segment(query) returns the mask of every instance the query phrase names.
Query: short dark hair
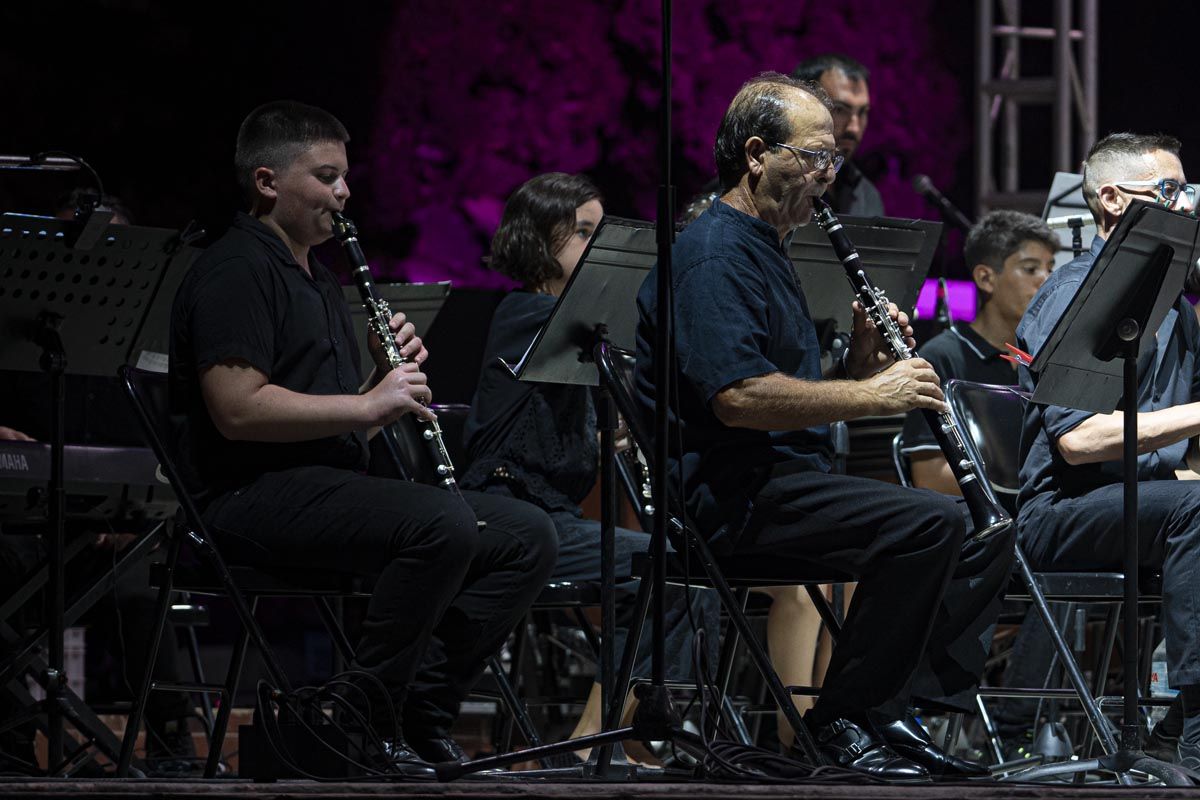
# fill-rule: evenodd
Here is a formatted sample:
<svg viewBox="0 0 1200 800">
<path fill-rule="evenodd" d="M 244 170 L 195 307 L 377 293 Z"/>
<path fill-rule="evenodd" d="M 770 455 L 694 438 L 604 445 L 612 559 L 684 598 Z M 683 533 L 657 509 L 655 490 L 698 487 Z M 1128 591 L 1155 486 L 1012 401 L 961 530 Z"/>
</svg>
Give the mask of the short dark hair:
<svg viewBox="0 0 1200 800">
<path fill-rule="evenodd" d="M 290 165 L 299 154 L 314 144 L 333 141 L 345 143 L 351 140 L 345 126 L 333 115 L 322 109 L 295 101 L 284 100 L 266 103 L 251 111 L 242 122 L 237 135 L 235 162 L 238 183 L 246 197 L 252 200 L 254 196 L 254 171 L 261 166 L 279 171 Z"/>
<path fill-rule="evenodd" d="M 1005 260 L 1018 250 L 1025 241 L 1033 241 L 1044 245 L 1054 254 L 1060 249 L 1059 239 L 1048 225 L 1039 218 L 1029 214 L 1008 210 L 996 210 L 988 213 L 975 224 L 968 233 L 964 247 L 964 255 L 968 269 L 983 263 L 998 272 L 1003 271 Z"/>
<path fill-rule="evenodd" d="M 1181 149 L 1181 142 L 1173 136 L 1161 134 L 1137 134 L 1129 132 L 1120 132 L 1110 134 L 1096 142 L 1090 149 L 1082 165 L 1084 198 L 1098 225 L 1102 217 L 1097 193 L 1101 186 L 1121 180 L 1121 175 L 1129 170 L 1132 160 L 1149 153 L 1160 150 L 1179 156 Z"/>
<path fill-rule="evenodd" d="M 770 147 L 791 137 L 793 132 L 786 112 L 787 107 L 783 100 L 786 88 L 798 89 L 812 96 L 828 109 L 831 105 L 828 95 L 818 84 L 789 77 L 777 72 L 765 72 L 743 84 L 728 108 L 718 130 L 714 148 L 714 155 L 722 192 L 729 191 L 748 170 L 745 153 L 745 141 L 757 135 Z"/>
<path fill-rule="evenodd" d="M 519 281 L 528 288 L 535 289 L 562 275 L 562 268 L 554 256 L 574 230 L 577 209 L 592 200 L 602 200 L 600 191 L 587 176 L 553 172 L 539 175 L 525 182 L 507 199 L 500 224 L 492 240 L 488 267 Z"/>
<path fill-rule="evenodd" d="M 856 60 L 844 54 L 833 52 L 828 52 L 801 61 L 792 71 L 791 77 L 800 80 L 814 82 L 819 82 L 822 76 L 831 69 L 838 69 L 845 73 L 847 77 L 853 80 L 861 80 L 869 83 L 870 75 L 869 70 L 862 64 Z"/>
</svg>

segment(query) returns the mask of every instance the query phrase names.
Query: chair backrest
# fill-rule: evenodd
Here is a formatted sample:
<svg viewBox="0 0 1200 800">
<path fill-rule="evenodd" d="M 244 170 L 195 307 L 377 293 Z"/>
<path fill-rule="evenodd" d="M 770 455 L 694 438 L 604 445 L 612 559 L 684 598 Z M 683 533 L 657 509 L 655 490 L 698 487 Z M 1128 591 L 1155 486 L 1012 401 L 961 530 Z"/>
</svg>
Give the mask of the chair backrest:
<svg viewBox="0 0 1200 800">
<path fill-rule="evenodd" d="M 903 451 L 903 433 L 899 432 L 892 438 L 892 453 L 893 465 L 900 485 L 911 488 L 913 485 L 911 471 L 911 460 Z"/>
<path fill-rule="evenodd" d="M 179 455 L 170 417 L 167 378 L 165 374 L 141 370 L 129 365 L 119 367 L 118 374 L 124 390 L 136 414 L 144 439 L 159 461 L 160 467 L 181 505 L 189 525 L 195 530 L 203 531 L 201 518 L 179 469 Z"/>
<path fill-rule="evenodd" d="M 989 483 L 997 498 L 1011 513 L 1015 513 L 1016 498 L 1020 488 L 1020 442 L 1025 406 L 1029 397 L 1017 387 L 983 384 L 959 380 L 949 380 L 943 388 L 951 415 L 962 434 L 970 454 L 982 467 Z"/>
</svg>

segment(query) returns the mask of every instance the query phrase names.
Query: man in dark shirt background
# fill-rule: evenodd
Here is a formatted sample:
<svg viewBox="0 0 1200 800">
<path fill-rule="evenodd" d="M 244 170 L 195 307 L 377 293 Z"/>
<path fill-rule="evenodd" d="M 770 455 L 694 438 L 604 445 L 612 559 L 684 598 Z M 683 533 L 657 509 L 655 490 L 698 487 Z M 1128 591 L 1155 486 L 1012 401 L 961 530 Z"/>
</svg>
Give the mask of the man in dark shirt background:
<svg viewBox="0 0 1200 800">
<path fill-rule="evenodd" d="M 874 184 L 861 172 L 853 158 L 864 136 L 870 114 L 869 70 L 855 59 L 839 53 L 826 53 L 804 60 L 792 72 L 792 78 L 819 84 L 829 96 L 833 104 L 831 109 L 836 145 L 846 160 L 839 172 L 837 181 L 828 188 L 827 198 L 837 215 L 883 216 L 885 212 L 881 196 Z"/>
<path fill-rule="evenodd" d="M 1200 326 L 1192 309 L 1181 294 L 1153 338 L 1144 338 L 1139 359 L 1138 415 L 1139 553 L 1142 565 L 1162 564 L 1163 614 L 1170 687 L 1179 690 L 1183 722 L 1175 731 L 1154 730 L 1160 745 L 1178 735 L 1176 755 L 1182 766 L 1200 768 L 1200 535 L 1200 482 L 1175 480 L 1190 438 L 1200 433 L 1200 372 L 1195 365 L 1200 346 Z M 1105 415 L 1030 402 L 1024 420 L 1018 523 L 1022 543 L 1035 569 L 1120 570 L 1123 551 L 1123 413 Z M 1195 199 L 1182 169 L 1179 141 L 1169 136 L 1117 133 L 1104 137 L 1091 148 L 1083 167 L 1083 194 L 1099 230 L 1088 252 L 1055 270 L 1034 298 L 1017 329 L 1019 347 L 1035 357 L 1067 309 L 1107 239 L 1133 202 L 1155 202 L 1181 211 L 1192 211 Z M 1038 381 L 1027 368 L 1019 368 L 1021 388 L 1033 392 Z"/>
<path fill-rule="evenodd" d="M 806 719 L 824 753 L 837 764 L 889 779 L 919 779 L 930 775 L 980 775 L 987 771 L 937 749 L 912 716 L 910 697 L 930 706 L 966 707 L 972 702 L 1010 564 L 1011 534 L 964 544 L 967 524 L 956 503 L 939 494 L 829 473 L 829 422 L 863 416 L 906 412 L 912 408 L 945 409 L 936 374 L 921 358 L 895 362 L 857 304 L 850 348 L 833 375 L 821 374 L 818 343 L 806 300 L 780 244 L 793 228 L 811 222 L 814 198 L 826 192 L 842 159 L 836 151 L 828 100 L 820 87 L 769 72 L 745 84 L 729 106 L 716 138 L 715 153 L 723 197 L 681 233 L 672 251 L 680 449 L 672 447 L 670 467 L 680 473 L 688 516 L 731 574 L 764 562 L 795 565 L 798 576 L 811 575 L 814 566 L 841 571 L 860 581 L 819 698 Z M 655 402 L 656 266 L 643 284 L 638 300 L 636 391 L 647 416 Z M 908 336 L 907 317 L 890 309 Z"/>
<path fill-rule="evenodd" d="M 367 432 L 410 414 L 433 416 L 426 406 L 431 397 L 421 366 L 428 354 L 401 313 L 390 320 L 399 350 L 409 362 L 374 378 L 364 393 L 357 346 L 341 286 L 309 250 L 332 236 L 332 213 L 341 211 L 348 197 L 345 127 L 325 110 L 284 101 L 262 105 L 247 117 L 239 130 L 235 164 L 252 212 L 239 214 L 232 228 L 196 261 L 175 297 L 171 337 L 171 403 L 186 422 L 182 439 L 204 517 L 228 560 L 258 566 L 319 568 L 377 577 L 355 655 L 356 666 L 380 678 L 403 725 L 403 738 L 385 730 L 392 770 L 411 777 L 434 777 L 429 762 L 464 758 L 449 732 L 469 688 L 544 586 L 556 559 L 554 529 L 543 511 L 520 501 L 475 493 L 456 494 L 430 486 L 365 475 Z M 478 531 L 477 516 L 488 523 Z"/>
</svg>

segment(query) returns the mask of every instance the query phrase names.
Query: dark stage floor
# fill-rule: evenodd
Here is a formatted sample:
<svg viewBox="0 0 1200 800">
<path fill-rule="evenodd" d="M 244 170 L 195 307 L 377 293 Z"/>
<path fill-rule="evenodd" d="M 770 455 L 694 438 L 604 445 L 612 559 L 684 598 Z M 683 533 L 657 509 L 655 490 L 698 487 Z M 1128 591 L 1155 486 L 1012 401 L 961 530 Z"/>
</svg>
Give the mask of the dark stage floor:
<svg viewBox="0 0 1200 800">
<path fill-rule="evenodd" d="M 103 798 L 110 800 L 125 798 L 245 798 L 249 800 L 289 798 L 316 800 L 362 797 L 445 798 L 453 800 L 481 800 L 485 798 L 571 798 L 575 800 L 615 800 L 629 798 L 674 798 L 704 800 L 720 798 L 816 798 L 901 800 L 911 798 L 941 798 L 945 800 L 973 800 L 985 798 L 1070 798 L 1076 800 L 1095 798 L 1179 798 L 1180 789 L 1103 786 L 1058 786 L 991 783 L 900 786 L 795 784 L 765 786 L 761 785 L 696 783 L 578 783 L 505 780 L 501 781 L 463 780 L 452 783 L 337 783 L 285 782 L 262 784 L 232 780 L 174 782 L 136 781 L 21 781 L 1 779 L 0 796 L 7 798 Z"/>
</svg>

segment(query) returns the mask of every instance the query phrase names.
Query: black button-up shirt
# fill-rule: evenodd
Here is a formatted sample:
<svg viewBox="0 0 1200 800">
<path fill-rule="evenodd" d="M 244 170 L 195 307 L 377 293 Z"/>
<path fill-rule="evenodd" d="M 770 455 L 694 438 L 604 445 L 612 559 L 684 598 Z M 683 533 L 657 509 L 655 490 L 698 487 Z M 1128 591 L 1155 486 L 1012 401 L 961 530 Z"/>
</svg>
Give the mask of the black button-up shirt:
<svg viewBox="0 0 1200 800">
<path fill-rule="evenodd" d="M 681 233 L 673 248 L 674 315 L 681 450 L 672 440 L 672 470 L 682 469 L 685 501 L 703 533 L 714 541 L 739 533 L 751 508 L 752 500 L 774 465 L 789 461 L 801 469 L 828 471 L 831 448 L 828 424 L 798 431 L 760 431 L 724 426 L 713 413 L 711 403 L 717 393 L 739 380 L 777 372 L 812 382 L 821 378 L 819 345 L 807 302 L 774 227 L 718 201 Z M 643 283 L 638 298 L 639 316 L 635 387 L 646 420 L 652 419 L 655 397 L 654 348 L 657 302 L 655 267 Z"/>
<path fill-rule="evenodd" d="M 317 395 L 356 394 L 362 382 L 360 360 L 348 307 L 337 279 L 310 253 L 311 276 L 296 263 L 290 251 L 271 229 L 245 213 L 238 215 L 232 227 L 199 258 L 183 280 L 173 305 L 170 347 L 171 410 L 185 419 L 181 446 L 201 502 L 221 492 L 247 484 L 263 473 L 306 465 L 325 465 L 355 470 L 367 468 L 365 431 L 290 443 L 232 441 L 221 435 L 214 425 L 200 392 L 199 374 L 208 367 L 230 360 L 243 361 L 266 374 L 271 383 L 298 393 Z"/>
<path fill-rule="evenodd" d="M 1074 466 L 1067 464 L 1057 448 L 1057 440 L 1092 416 L 1093 412 L 1028 403 L 1022 437 L 1021 489 L 1017 502 L 1022 516 L 1040 503 L 1059 496 L 1076 497 L 1101 486 L 1121 482 L 1123 470 L 1120 460 Z M 1153 339 L 1143 340 L 1139 368 L 1138 411 L 1147 413 L 1200 399 L 1200 377 L 1194 360 L 1200 348 L 1200 328 L 1193 310 L 1181 296 L 1165 317 Z M 1036 357 L 1081 285 L 1106 242 L 1097 235 L 1088 252 L 1055 270 L 1036 294 L 1017 329 L 1018 347 Z M 1137 457 L 1139 480 L 1175 479 L 1174 471 L 1182 466 L 1188 442 L 1184 440 Z M 1038 383 L 1028 369 L 1021 367 L 1019 371 L 1021 388 L 1032 393 Z"/>
</svg>

